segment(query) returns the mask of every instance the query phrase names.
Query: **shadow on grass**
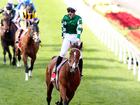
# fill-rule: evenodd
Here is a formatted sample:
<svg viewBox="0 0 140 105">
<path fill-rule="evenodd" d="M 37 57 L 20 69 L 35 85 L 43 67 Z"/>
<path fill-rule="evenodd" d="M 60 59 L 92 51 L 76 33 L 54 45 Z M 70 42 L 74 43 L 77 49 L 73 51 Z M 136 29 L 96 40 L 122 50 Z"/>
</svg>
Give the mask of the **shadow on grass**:
<svg viewBox="0 0 140 105">
<path fill-rule="evenodd" d="M 125 78 L 117 77 L 112 77 L 98 76 L 92 76 L 86 75 L 82 77 L 85 79 L 83 80 L 95 80 L 93 81 L 99 80 L 103 80 L 116 81 L 132 81 L 130 80 Z"/>
<path fill-rule="evenodd" d="M 99 52 L 101 50 L 97 49 L 89 48 L 90 49 L 84 48 L 83 47 L 83 52 Z"/>
<path fill-rule="evenodd" d="M 61 47 L 61 44 L 42 44 L 42 47 L 53 47 L 51 48 L 55 47 L 56 48 Z"/>
<path fill-rule="evenodd" d="M 87 60 L 91 60 L 95 61 L 99 60 L 97 61 L 102 61 L 115 62 L 119 62 L 119 61 L 112 59 L 107 58 L 103 58 L 91 57 L 85 57 L 82 59 Z"/>
<path fill-rule="evenodd" d="M 117 69 L 121 68 L 116 66 L 115 65 L 110 67 L 111 66 L 105 65 L 107 66 L 100 64 L 96 65 L 98 64 L 85 64 L 83 65 L 84 69 L 95 69 L 93 70 L 98 69 L 105 69 L 103 70 L 107 69 L 106 70 L 109 68 L 119 68 Z"/>
</svg>

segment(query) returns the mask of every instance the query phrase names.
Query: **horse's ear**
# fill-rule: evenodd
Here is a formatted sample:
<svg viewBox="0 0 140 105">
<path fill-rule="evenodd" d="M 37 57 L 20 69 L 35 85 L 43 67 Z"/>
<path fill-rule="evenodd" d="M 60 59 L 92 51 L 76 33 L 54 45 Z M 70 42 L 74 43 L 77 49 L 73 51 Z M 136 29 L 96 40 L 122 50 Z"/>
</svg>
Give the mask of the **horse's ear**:
<svg viewBox="0 0 140 105">
<path fill-rule="evenodd" d="M 37 17 L 35 20 L 36 25 L 37 24 L 39 24 L 39 20 L 40 21 Z"/>
<path fill-rule="evenodd" d="M 37 24 L 39 24 L 39 20 L 38 19 Z"/>
</svg>

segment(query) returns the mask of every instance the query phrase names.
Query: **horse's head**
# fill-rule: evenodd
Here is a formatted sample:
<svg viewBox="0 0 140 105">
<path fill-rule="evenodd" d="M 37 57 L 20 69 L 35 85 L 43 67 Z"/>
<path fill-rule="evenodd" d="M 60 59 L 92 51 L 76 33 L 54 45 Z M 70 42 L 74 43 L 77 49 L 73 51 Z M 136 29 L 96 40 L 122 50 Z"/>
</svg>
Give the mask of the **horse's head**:
<svg viewBox="0 0 140 105">
<path fill-rule="evenodd" d="M 79 41 L 81 42 L 69 43 L 71 44 L 71 48 L 79 48 L 77 49 L 82 50 L 83 44 L 83 42 Z"/>
<path fill-rule="evenodd" d="M 38 26 L 39 20 L 36 18 L 32 20 L 31 23 L 30 27 L 31 31 L 30 36 L 33 38 L 34 42 L 38 43 L 39 41 L 39 27 Z"/>
<path fill-rule="evenodd" d="M 69 61 L 68 61 L 71 68 L 71 72 L 72 72 L 77 68 L 78 68 L 79 61 L 81 53 L 79 49 L 77 48 L 71 48 L 70 54 Z"/>
<path fill-rule="evenodd" d="M 10 17 L 8 13 L 6 12 L 3 13 L 2 24 L 2 30 L 4 33 L 9 32 L 10 28 Z"/>
</svg>

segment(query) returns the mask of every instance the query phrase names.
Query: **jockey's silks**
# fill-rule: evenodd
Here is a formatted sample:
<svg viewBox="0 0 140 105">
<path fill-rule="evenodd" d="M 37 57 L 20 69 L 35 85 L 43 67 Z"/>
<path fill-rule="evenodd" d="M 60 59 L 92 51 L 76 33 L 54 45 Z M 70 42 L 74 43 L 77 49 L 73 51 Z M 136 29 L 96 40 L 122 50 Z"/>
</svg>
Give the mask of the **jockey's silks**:
<svg viewBox="0 0 140 105">
<path fill-rule="evenodd" d="M 32 13 L 28 13 L 25 11 L 24 10 L 23 15 L 24 19 L 29 19 L 36 18 L 36 15 L 34 10 Z"/>
<path fill-rule="evenodd" d="M 76 34 L 80 35 L 81 34 L 83 29 L 82 28 L 82 18 L 80 16 L 76 15 L 72 18 L 71 18 L 67 15 L 65 15 L 62 20 L 62 34 L 66 33 L 71 34 Z"/>
</svg>

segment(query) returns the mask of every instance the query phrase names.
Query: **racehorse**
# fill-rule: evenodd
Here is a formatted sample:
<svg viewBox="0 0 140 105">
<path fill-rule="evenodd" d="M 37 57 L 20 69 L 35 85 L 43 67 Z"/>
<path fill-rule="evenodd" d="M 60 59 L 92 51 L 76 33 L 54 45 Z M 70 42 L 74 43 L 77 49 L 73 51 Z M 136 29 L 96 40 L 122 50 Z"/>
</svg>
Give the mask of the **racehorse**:
<svg viewBox="0 0 140 105">
<path fill-rule="evenodd" d="M 38 22 L 35 21 L 31 23 L 30 21 L 31 25 L 27 28 L 27 32 L 25 32 L 23 31 L 19 41 L 19 46 L 21 47 L 16 47 L 16 54 L 18 57 L 18 58 L 19 63 L 21 59 L 20 55 L 22 55 L 23 60 L 25 68 L 25 80 L 28 80 L 28 76 L 31 77 L 32 77 L 32 72 L 36 58 L 36 55 L 38 51 L 39 47 L 39 31 Z M 31 62 L 30 60 L 31 65 L 32 66 L 28 67 L 28 63 L 27 62 L 29 56 L 31 60 Z M 17 30 L 16 37 L 19 34 Z"/>
<path fill-rule="evenodd" d="M 77 47 L 72 47 L 70 51 L 69 58 L 70 59 L 63 59 L 62 64 L 60 64 L 61 66 L 58 73 L 58 86 L 57 88 L 60 93 L 60 101 L 56 102 L 56 105 L 68 105 L 71 100 L 72 99 L 74 95 L 76 90 L 80 83 L 80 73 L 79 66 L 78 66 L 81 53 L 80 52 L 79 48 L 80 48 L 82 47 L 75 48 Z M 48 105 L 50 105 L 51 100 L 51 96 L 54 85 L 55 87 L 56 85 L 57 84 L 51 81 L 51 75 L 53 70 L 56 63 L 57 57 L 53 57 L 48 65 L 46 69 L 46 77 L 47 93 L 47 97 L 46 99 L 48 103 Z M 54 81 L 56 82 L 56 80 Z"/>
<path fill-rule="evenodd" d="M 15 34 L 17 30 L 17 27 L 10 19 L 9 13 L 8 15 L 5 11 L 3 14 L 3 17 L 1 21 L 0 33 L 1 35 L 0 34 L 1 38 L 1 43 L 3 50 L 4 57 L 3 61 L 5 65 L 6 63 L 6 53 L 7 51 L 9 56 L 10 62 L 10 64 L 16 65 L 15 49 L 14 42 L 15 44 Z M 10 51 L 9 46 L 12 46 L 13 50 L 13 61 L 12 59 L 12 55 Z"/>
</svg>

